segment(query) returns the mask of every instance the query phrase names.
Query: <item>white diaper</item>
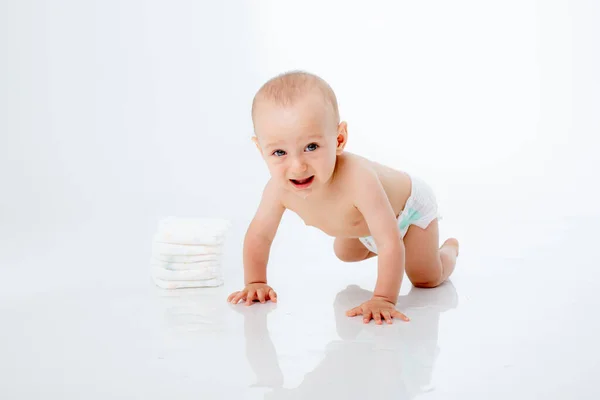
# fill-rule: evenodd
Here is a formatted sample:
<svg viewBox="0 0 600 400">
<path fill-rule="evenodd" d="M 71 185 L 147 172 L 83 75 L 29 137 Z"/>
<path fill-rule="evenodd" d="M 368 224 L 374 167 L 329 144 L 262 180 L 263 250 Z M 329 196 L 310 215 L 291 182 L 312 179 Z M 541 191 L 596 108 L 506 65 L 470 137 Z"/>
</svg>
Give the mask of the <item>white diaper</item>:
<svg viewBox="0 0 600 400">
<path fill-rule="evenodd" d="M 192 263 L 182 263 L 166 262 L 153 259 L 151 261 L 151 266 L 174 271 L 197 270 L 203 270 L 209 268 L 218 267 L 220 264 L 220 260 L 203 261 Z"/>
<path fill-rule="evenodd" d="M 220 254 L 193 255 L 178 255 L 162 254 L 153 252 L 151 257 L 155 260 L 167 263 L 182 263 L 186 264 L 191 263 L 196 263 L 210 261 L 218 261 L 222 258 Z"/>
<path fill-rule="evenodd" d="M 223 246 L 188 245 L 174 244 L 168 243 L 154 242 L 153 247 L 153 253 L 156 254 L 166 255 L 185 256 L 211 255 L 220 254 Z"/>
<path fill-rule="evenodd" d="M 227 221 L 219 219 L 179 218 L 172 217 L 160 221 L 158 229 L 155 235 L 150 263 L 152 278 L 156 285 L 165 289 L 194 288 L 219 286 L 223 284 L 221 262 L 223 245 L 227 231 L 231 224 Z"/>
<path fill-rule="evenodd" d="M 439 217 L 437 202 L 435 195 L 430 186 L 421 179 L 411 176 L 412 185 L 411 194 L 397 220 L 402 239 L 411 225 L 415 225 L 422 229 L 426 229 L 432 221 Z M 374 240 L 372 236 L 358 238 L 372 253 L 377 253 L 377 248 Z"/>
</svg>

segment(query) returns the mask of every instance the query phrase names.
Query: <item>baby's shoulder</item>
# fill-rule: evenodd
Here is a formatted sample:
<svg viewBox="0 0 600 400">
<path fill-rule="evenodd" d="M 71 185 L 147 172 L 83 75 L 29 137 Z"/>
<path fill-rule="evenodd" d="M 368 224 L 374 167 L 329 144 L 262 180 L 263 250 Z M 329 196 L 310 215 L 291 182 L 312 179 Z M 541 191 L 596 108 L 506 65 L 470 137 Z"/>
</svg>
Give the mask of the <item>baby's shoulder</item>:
<svg viewBox="0 0 600 400">
<path fill-rule="evenodd" d="M 362 191 L 369 187 L 376 187 L 381 185 L 386 192 L 394 191 L 398 190 L 403 191 L 410 191 L 411 184 L 410 179 L 407 173 L 354 154 L 348 154 L 341 159 L 340 168 L 340 180 L 347 189 L 352 189 Z"/>
<path fill-rule="evenodd" d="M 343 153 L 339 158 L 336 172 L 340 180 L 346 181 L 343 183 L 353 183 L 359 186 L 363 180 L 369 179 L 378 178 L 378 172 L 377 165 L 368 159 L 351 153 Z"/>
<path fill-rule="evenodd" d="M 263 201 L 266 201 L 270 203 L 283 203 L 283 194 L 280 185 L 276 184 L 276 182 L 272 179 L 274 178 L 270 178 L 265 185 L 263 189 L 262 195 Z"/>
</svg>

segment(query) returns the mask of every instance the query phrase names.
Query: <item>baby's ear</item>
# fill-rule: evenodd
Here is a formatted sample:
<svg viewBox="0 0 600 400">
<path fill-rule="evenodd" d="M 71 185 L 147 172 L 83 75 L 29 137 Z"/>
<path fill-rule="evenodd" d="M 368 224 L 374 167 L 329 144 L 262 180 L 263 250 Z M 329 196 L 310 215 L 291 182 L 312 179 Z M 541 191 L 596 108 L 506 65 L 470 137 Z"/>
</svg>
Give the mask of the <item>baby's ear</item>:
<svg viewBox="0 0 600 400">
<path fill-rule="evenodd" d="M 348 134 L 347 129 L 347 124 L 344 120 L 338 125 L 337 136 L 337 142 L 336 151 L 337 155 L 340 155 L 343 151 L 347 143 Z"/>
<path fill-rule="evenodd" d="M 254 136 L 251 138 L 258 150 L 261 155 L 262 155 L 262 150 L 259 143 L 258 138 L 255 136 Z"/>
</svg>

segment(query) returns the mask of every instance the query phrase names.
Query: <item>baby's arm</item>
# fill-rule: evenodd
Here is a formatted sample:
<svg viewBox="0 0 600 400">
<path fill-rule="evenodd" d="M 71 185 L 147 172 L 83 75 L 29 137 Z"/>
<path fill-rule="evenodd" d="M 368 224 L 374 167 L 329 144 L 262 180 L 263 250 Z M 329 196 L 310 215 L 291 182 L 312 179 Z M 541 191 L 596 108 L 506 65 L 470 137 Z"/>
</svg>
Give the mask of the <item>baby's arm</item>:
<svg viewBox="0 0 600 400">
<path fill-rule="evenodd" d="M 263 192 L 262 198 L 257 211 L 247 230 L 244 241 L 243 257 L 244 269 L 244 281 L 246 285 L 252 283 L 267 283 L 267 278 L 266 271 L 271 245 L 273 241 L 285 209 L 280 200 L 278 189 L 272 181 L 269 181 L 266 186 Z"/>
<path fill-rule="evenodd" d="M 245 287 L 242 291 L 234 292 L 228 297 L 228 301 L 236 304 L 241 300 L 245 300 L 250 305 L 255 298 L 262 302 L 269 298 L 276 302 L 276 293 L 267 284 L 267 265 L 271 246 L 285 209 L 280 199 L 278 189 L 273 182 L 269 181 L 264 189 L 260 204 L 254 217 L 249 226 L 244 239 L 243 255 L 244 275 L 244 283 Z"/>
<path fill-rule="evenodd" d="M 378 249 L 378 276 L 374 296 L 396 304 L 404 274 L 405 256 L 405 250 L 394 212 L 386 193 L 375 171 L 365 167 L 357 171 L 355 194 L 355 205 L 362 214 Z"/>
</svg>

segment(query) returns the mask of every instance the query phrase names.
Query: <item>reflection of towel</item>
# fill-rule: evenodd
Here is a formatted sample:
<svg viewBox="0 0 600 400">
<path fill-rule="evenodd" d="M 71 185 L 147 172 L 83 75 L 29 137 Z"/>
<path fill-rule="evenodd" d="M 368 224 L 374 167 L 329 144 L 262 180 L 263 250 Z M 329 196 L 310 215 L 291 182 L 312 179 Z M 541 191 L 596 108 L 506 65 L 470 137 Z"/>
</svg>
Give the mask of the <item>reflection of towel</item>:
<svg viewBox="0 0 600 400">
<path fill-rule="evenodd" d="M 218 266 L 214 265 L 202 269 L 186 270 L 172 270 L 161 268 L 156 266 L 152 266 L 152 274 L 154 278 L 169 281 L 185 281 L 204 280 L 208 280 L 220 277 L 220 272 Z"/>
<path fill-rule="evenodd" d="M 192 263 L 178 263 L 166 262 L 153 259 L 151 261 L 151 266 L 173 271 L 197 270 L 205 270 L 211 268 L 216 268 L 220 266 L 220 260 L 212 261 L 204 261 Z"/>
<path fill-rule="evenodd" d="M 209 287 L 214 287 L 222 285 L 223 281 L 222 277 L 218 277 L 211 279 L 207 280 L 185 281 L 168 281 L 153 277 L 154 283 L 161 288 L 166 289 L 196 288 Z"/>
<path fill-rule="evenodd" d="M 220 254 L 223 247 L 219 246 L 188 245 L 172 244 L 166 243 L 154 242 L 153 245 L 153 252 L 157 254 L 168 255 L 175 255 L 179 256 L 188 255 L 197 255 Z"/>
</svg>

